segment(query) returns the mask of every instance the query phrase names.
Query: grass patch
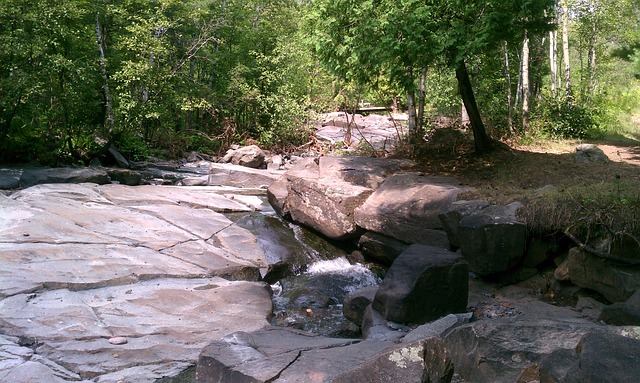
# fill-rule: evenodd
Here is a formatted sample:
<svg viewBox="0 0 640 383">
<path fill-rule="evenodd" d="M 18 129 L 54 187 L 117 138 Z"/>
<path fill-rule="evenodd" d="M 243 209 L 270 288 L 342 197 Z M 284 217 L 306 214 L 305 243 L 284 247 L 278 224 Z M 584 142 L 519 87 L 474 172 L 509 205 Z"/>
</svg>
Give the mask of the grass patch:
<svg viewBox="0 0 640 383">
<path fill-rule="evenodd" d="M 623 179 L 618 176 L 613 180 L 585 186 L 574 186 L 545 192 L 531 199 L 520 212 L 520 216 L 534 233 L 541 234 L 547 234 L 556 232 L 568 234 L 583 243 L 604 252 L 614 252 L 615 248 L 628 248 L 629 243 L 637 249 L 640 236 L 640 190 L 637 180 Z M 632 254 L 633 258 L 638 258 L 638 253 Z"/>
</svg>

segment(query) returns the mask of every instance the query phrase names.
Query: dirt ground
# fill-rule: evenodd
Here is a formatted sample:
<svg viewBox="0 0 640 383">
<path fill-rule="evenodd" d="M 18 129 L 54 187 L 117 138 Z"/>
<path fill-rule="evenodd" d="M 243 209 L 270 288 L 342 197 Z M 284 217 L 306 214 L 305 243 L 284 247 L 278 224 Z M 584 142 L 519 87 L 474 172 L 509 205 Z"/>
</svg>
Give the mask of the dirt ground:
<svg viewBox="0 0 640 383">
<path fill-rule="evenodd" d="M 458 136 L 453 138 L 449 136 L 426 144 L 415 153 L 422 170 L 427 174 L 448 175 L 456 178 L 464 185 L 471 187 L 474 191 L 467 198 L 474 197 L 483 198 L 495 203 L 504 203 L 524 198 L 532 192 L 547 185 L 552 185 L 558 188 L 586 185 L 620 179 L 640 181 L 640 140 L 625 139 L 583 143 L 594 143 L 606 154 L 610 161 L 606 163 L 580 163 L 575 158 L 576 146 L 582 142 L 574 141 L 549 144 L 542 146 L 522 146 L 510 144 L 511 150 L 500 150 L 481 156 L 474 154 L 472 141 Z"/>
</svg>

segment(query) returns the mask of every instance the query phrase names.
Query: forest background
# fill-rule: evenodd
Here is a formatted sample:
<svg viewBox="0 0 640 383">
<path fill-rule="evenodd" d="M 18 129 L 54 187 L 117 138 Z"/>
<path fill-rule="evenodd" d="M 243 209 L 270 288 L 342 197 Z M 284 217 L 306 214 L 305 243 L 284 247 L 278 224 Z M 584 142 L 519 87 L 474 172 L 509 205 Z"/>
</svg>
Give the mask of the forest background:
<svg viewBox="0 0 640 383">
<path fill-rule="evenodd" d="M 85 163 L 114 144 L 129 159 L 140 160 L 152 155 L 171 159 L 189 151 L 220 153 L 231 144 L 257 140 L 263 147 L 284 150 L 307 143 L 313 133 L 312 124 L 318 113 L 334 110 L 350 110 L 363 103 L 407 109 L 411 137 L 419 139 L 431 129 L 434 117 L 447 117 L 459 122 L 463 105 L 469 114 L 478 152 L 492 148 L 488 137 L 523 142 L 541 139 L 576 138 L 582 139 L 616 135 L 637 139 L 637 121 L 640 110 L 640 4 L 639 0 L 449 0 L 99 0 L 5 0 L 0 3 L 0 162 L 38 161 L 44 164 Z"/>
</svg>

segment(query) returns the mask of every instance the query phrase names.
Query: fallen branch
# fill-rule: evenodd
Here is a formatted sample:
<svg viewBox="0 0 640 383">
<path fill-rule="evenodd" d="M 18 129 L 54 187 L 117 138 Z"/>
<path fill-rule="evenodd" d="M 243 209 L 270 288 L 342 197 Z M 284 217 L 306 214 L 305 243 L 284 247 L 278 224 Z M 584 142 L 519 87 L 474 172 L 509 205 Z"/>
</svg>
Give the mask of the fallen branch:
<svg viewBox="0 0 640 383">
<path fill-rule="evenodd" d="M 626 265 L 631 266 L 640 265 L 640 260 L 631 260 L 626 258 L 620 257 L 607 253 L 598 250 L 586 244 L 581 241 L 567 230 L 565 230 L 564 234 L 580 247 L 578 248 L 598 257 L 616 262 L 622 263 Z"/>
</svg>

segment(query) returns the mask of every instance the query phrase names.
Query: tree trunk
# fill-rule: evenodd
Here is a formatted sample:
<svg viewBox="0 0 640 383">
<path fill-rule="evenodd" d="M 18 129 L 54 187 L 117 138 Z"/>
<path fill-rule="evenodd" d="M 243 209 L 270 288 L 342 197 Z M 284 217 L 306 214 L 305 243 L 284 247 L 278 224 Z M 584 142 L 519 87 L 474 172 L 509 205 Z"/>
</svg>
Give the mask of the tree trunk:
<svg viewBox="0 0 640 383">
<path fill-rule="evenodd" d="M 592 93 L 596 86 L 596 54 L 597 32 L 597 3 L 592 1 L 590 5 L 591 18 L 591 35 L 589 41 L 589 46 L 587 66 L 588 79 L 587 92 L 588 96 Z"/>
<path fill-rule="evenodd" d="M 508 121 L 508 128 L 511 133 L 515 133 L 513 122 L 513 102 L 510 67 L 508 51 L 508 44 L 505 40 L 503 47 L 504 59 L 504 68 L 506 83 L 507 91 Z"/>
<path fill-rule="evenodd" d="M 472 87 L 464 59 L 457 63 L 456 72 L 456 77 L 458 84 L 459 91 L 466 109 L 468 113 L 474 136 L 475 148 L 476 152 L 480 154 L 488 152 L 491 150 L 491 142 L 481 118 Z"/>
<path fill-rule="evenodd" d="M 525 31 L 525 35 L 523 43 L 522 54 L 522 81 L 523 93 L 522 116 L 522 124 L 524 132 L 528 132 L 529 128 L 529 100 L 530 96 L 529 73 L 529 39 L 527 31 Z"/>
<path fill-rule="evenodd" d="M 562 25 L 562 36 L 563 50 L 564 72 L 564 82 L 568 102 L 572 101 L 571 74 L 571 69 L 569 53 L 569 9 L 567 0 L 563 0 L 562 3 L 563 14 Z"/>
<path fill-rule="evenodd" d="M 96 138 L 98 144 L 105 147 L 106 150 L 113 136 L 113 132 L 115 127 L 115 118 L 111 98 L 107 73 L 106 68 L 106 64 L 99 14 L 96 14 L 96 37 L 99 53 L 99 64 L 104 83 L 103 86 L 103 92 L 105 100 L 105 108 L 106 114 L 103 129 Z"/>
<path fill-rule="evenodd" d="M 419 89 L 418 107 L 417 114 L 417 127 L 419 131 L 423 131 L 424 125 L 424 113 L 425 105 L 426 85 L 426 81 L 427 67 L 423 66 L 421 71 Z"/>
<path fill-rule="evenodd" d="M 557 82 L 557 31 L 549 31 L 549 60 L 550 68 L 551 86 L 551 90 L 552 96 L 556 96 Z"/>
<path fill-rule="evenodd" d="M 407 73 L 408 79 L 410 83 L 408 87 L 406 87 L 407 97 L 408 119 L 408 132 L 410 140 L 413 141 L 418 135 L 418 127 L 416 109 L 415 94 L 415 90 L 413 72 L 413 68 L 407 68 Z"/>
<path fill-rule="evenodd" d="M 412 142 L 417 136 L 418 131 L 416 109 L 415 98 L 415 94 L 413 90 L 408 90 L 407 93 L 408 122 L 409 135 Z"/>
</svg>

